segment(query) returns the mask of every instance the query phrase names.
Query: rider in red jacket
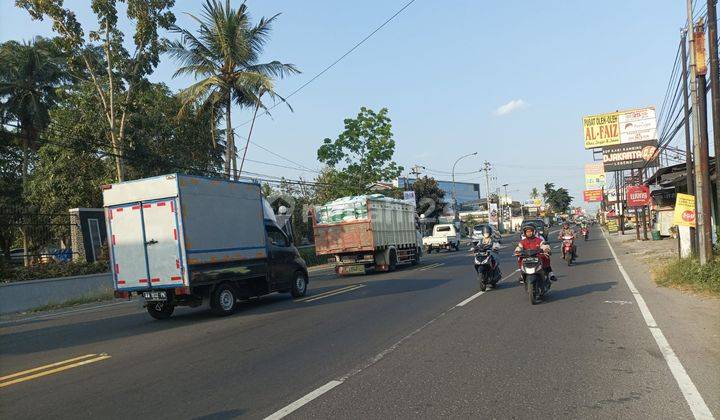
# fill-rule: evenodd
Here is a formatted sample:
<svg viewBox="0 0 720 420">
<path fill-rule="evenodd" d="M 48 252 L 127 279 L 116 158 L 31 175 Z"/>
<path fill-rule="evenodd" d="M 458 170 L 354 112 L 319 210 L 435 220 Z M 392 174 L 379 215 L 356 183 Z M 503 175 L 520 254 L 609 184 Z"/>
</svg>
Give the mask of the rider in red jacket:
<svg viewBox="0 0 720 420">
<path fill-rule="evenodd" d="M 536 235 L 536 228 L 531 224 L 523 227 L 523 238 L 520 242 L 515 250 L 516 254 L 523 250 L 531 250 L 540 249 L 544 252 L 539 256 L 544 270 L 547 276 L 553 281 L 557 280 L 552 270 L 550 263 L 550 254 L 551 250 L 549 245 L 547 245 L 543 239 Z M 522 257 L 518 257 L 518 264 L 520 268 L 522 265 Z"/>
</svg>

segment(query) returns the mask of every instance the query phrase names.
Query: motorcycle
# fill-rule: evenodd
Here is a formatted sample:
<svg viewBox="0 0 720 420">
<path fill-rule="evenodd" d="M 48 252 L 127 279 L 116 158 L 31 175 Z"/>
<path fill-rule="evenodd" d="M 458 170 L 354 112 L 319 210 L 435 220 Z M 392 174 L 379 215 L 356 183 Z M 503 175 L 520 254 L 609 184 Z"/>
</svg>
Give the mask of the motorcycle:
<svg viewBox="0 0 720 420">
<path fill-rule="evenodd" d="M 483 245 L 478 243 L 471 250 L 475 252 L 474 261 L 474 265 L 478 278 L 480 290 L 485 291 L 488 285 L 494 288 L 500 280 L 502 275 L 498 264 L 492 252 L 495 250 L 492 244 L 487 244 Z"/>
<path fill-rule="evenodd" d="M 550 283 L 546 276 L 540 257 L 542 250 L 535 250 L 522 250 L 516 255 L 522 259 L 521 266 L 521 275 L 524 281 L 526 291 L 529 297 L 531 305 L 538 304 L 550 289 Z"/>
<path fill-rule="evenodd" d="M 575 259 L 574 244 L 574 236 L 566 235 L 561 238 L 562 240 L 562 251 L 563 258 L 566 262 L 569 267 Z"/>
<path fill-rule="evenodd" d="M 585 241 L 589 240 L 588 239 L 589 233 L 589 229 L 587 227 L 583 227 L 582 229 L 581 227 L 581 233 L 583 236 Z"/>
</svg>

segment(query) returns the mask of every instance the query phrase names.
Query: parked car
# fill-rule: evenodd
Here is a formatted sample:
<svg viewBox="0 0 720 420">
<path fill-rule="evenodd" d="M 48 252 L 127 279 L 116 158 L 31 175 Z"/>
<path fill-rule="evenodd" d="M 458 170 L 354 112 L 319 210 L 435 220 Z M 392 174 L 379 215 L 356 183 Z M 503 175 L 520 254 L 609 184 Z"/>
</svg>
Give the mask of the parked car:
<svg viewBox="0 0 720 420">
<path fill-rule="evenodd" d="M 438 224 L 433 227 L 432 236 L 423 237 L 423 244 L 428 254 L 435 250 L 439 252 L 440 249 L 455 250 L 455 251 L 459 250 L 460 242 L 460 236 L 454 224 Z"/>
</svg>

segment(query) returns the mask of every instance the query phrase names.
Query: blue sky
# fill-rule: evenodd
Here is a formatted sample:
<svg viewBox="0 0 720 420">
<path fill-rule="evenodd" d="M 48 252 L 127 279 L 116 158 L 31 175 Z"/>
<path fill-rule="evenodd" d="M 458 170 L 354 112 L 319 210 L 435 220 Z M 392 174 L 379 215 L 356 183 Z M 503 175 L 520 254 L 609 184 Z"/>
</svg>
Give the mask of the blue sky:
<svg viewBox="0 0 720 420">
<path fill-rule="evenodd" d="M 591 161 L 591 153 L 582 149 L 582 115 L 650 105 L 661 106 L 685 17 L 684 1 L 657 0 L 553 1 L 419 0 L 342 62 L 291 99 L 294 114 L 281 107 L 275 108 L 272 119 L 265 117 L 257 122 L 252 140 L 309 168 L 320 168 L 315 152 L 324 137 L 334 137 L 342 130 L 344 118 L 354 116 L 361 106 L 389 109 L 397 145 L 395 159 L 408 170 L 414 163 L 426 166 L 437 178 L 446 178 L 456 157 L 476 150 L 480 155 L 458 163 L 457 172 L 476 171 L 485 159 L 495 165 L 496 186 L 507 182 L 514 198 L 525 199 L 531 188 L 549 182 L 568 188 L 581 204 L 583 185 L 583 163 Z M 368 0 L 361 2 L 329 0 L 247 1 L 255 19 L 281 12 L 265 57 L 295 63 L 304 73 L 277 83 L 279 92 L 290 92 L 328 65 L 400 8 L 406 0 Z M 49 22 L 32 21 L 24 10 L 16 9 L 10 0 L 0 3 L 0 41 L 52 34 Z M 178 90 L 190 83 L 189 79 L 171 79 L 176 63 L 166 56 L 152 78 Z M 312 178 L 315 174 L 250 163 L 246 166 L 249 171 L 279 176 Z M 182 12 L 199 13 L 201 1 L 177 0 L 174 10 L 181 26 L 196 27 Z M 86 30 L 94 29 L 89 1 L 67 0 L 65 5 L 76 11 Z M 248 158 L 285 165 L 289 163 L 251 145 Z M 458 179 L 480 183 L 484 195 L 485 187 L 478 174 L 457 175 Z M 251 110 L 237 110 L 233 116 L 236 122 L 247 121 Z M 238 132 L 246 136 L 247 125 Z M 507 113 L 497 112 L 505 104 Z"/>
</svg>

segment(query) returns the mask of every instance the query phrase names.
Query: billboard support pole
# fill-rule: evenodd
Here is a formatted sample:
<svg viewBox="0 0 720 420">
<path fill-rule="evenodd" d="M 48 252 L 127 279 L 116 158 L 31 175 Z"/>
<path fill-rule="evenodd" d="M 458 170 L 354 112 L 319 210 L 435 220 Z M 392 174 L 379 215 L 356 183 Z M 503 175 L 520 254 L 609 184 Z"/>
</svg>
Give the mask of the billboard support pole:
<svg viewBox="0 0 720 420">
<path fill-rule="evenodd" d="M 689 101 L 688 84 L 687 51 L 686 45 L 687 37 L 687 30 L 683 29 L 681 37 L 682 71 L 683 69 L 682 77 L 684 108 L 684 123 L 686 154 L 686 182 L 687 194 L 695 196 L 693 164 L 693 140 L 690 133 L 690 116 Z M 691 247 L 691 252 L 697 252 L 697 238 L 696 229 L 690 227 Z"/>
<path fill-rule="evenodd" d="M 634 207 L 635 217 L 636 236 L 636 240 L 640 241 L 640 219 L 639 212 L 637 207 Z M 635 170 L 631 170 L 630 173 L 631 178 L 634 178 L 636 173 Z M 627 191 L 626 189 L 626 193 L 627 195 Z"/>
<path fill-rule="evenodd" d="M 648 240 L 648 221 L 650 210 L 649 204 L 642 206 L 642 214 L 643 232 L 643 236 L 644 240 Z M 640 169 L 638 171 L 639 181 L 639 185 L 644 185 L 644 170 Z"/>
</svg>

